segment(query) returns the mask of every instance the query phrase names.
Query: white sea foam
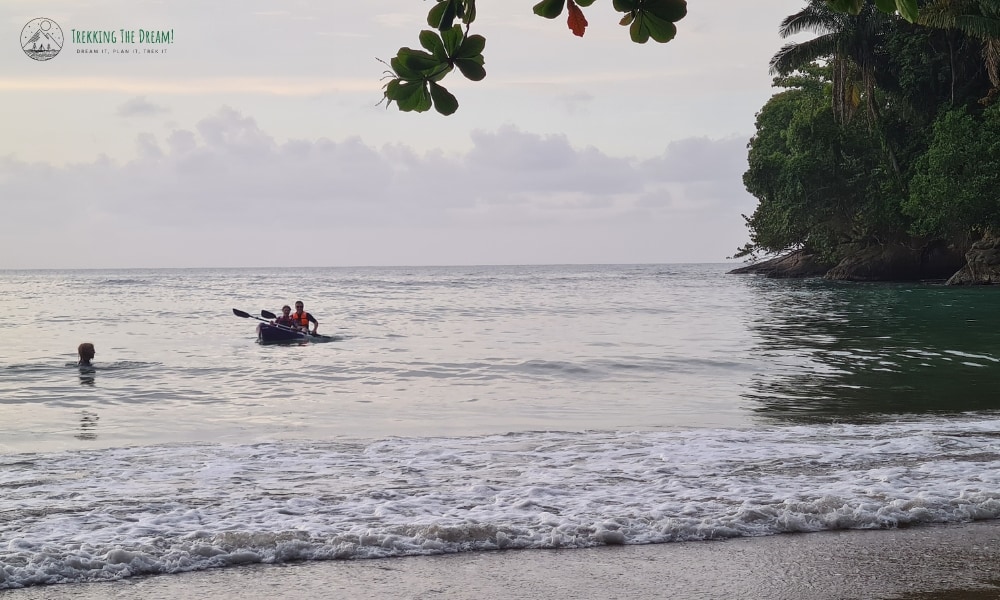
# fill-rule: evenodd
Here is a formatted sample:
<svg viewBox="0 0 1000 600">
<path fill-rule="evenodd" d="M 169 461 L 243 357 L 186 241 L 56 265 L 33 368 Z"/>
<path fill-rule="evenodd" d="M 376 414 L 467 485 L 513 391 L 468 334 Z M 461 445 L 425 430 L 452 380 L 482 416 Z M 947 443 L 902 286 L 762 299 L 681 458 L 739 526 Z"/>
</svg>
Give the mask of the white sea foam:
<svg viewBox="0 0 1000 600">
<path fill-rule="evenodd" d="M 761 430 L 695 430 L 649 433 L 530 433 L 469 438 L 389 439 L 366 443 L 273 443 L 235 446 L 183 445 L 50 454 L 11 455 L 0 458 L 0 487 L 5 501 L 0 516 L 0 588 L 72 581 L 111 579 L 146 573 L 168 573 L 247 563 L 383 557 L 458 552 L 476 549 L 588 547 L 603 544 L 644 544 L 854 528 L 884 528 L 909 524 L 959 522 L 1000 517 L 1000 419 L 981 415 L 959 420 L 924 420 L 876 425 L 791 426 Z"/>
</svg>

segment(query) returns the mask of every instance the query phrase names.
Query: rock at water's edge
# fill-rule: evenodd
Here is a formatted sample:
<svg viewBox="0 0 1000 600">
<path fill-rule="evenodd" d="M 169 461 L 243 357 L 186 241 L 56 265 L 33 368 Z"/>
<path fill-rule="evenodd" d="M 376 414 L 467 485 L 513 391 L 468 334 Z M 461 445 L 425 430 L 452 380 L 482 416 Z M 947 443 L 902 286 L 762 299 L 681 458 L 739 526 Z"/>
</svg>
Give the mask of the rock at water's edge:
<svg viewBox="0 0 1000 600">
<path fill-rule="evenodd" d="M 912 281 L 949 279 L 949 283 L 966 283 L 966 281 L 953 281 L 961 274 L 966 261 L 972 262 L 973 250 L 965 255 L 957 248 L 942 241 L 926 244 L 879 244 L 869 245 L 853 244 L 842 247 L 844 258 L 836 265 L 819 259 L 816 255 L 799 250 L 768 260 L 731 270 L 729 274 L 760 274 L 772 278 L 792 278 L 823 277 L 829 280 L 869 282 L 880 281 Z M 1000 283 L 1000 240 L 995 240 L 990 246 L 982 245 L 977 256 L 976 280 L 967 283 Z"/>
<path fill-rule="evenodd" d="M 771 278 L 802 278 L 823 276 L 831 267 L 830 263 L 819 260 L 817 256 L 801 250 L 797 250 L 788 254 L 728 271 L 729 274 L 761 274 Z"/>
<path fill-rule="evenodd" d="M 1000 283 L 1000 238 L 989 235 L 974 243 L 965 255 L 966 265 L 948 279 L 946 285 L 984 285 Z"/>
<path fill-rule="evenodd" d="M 934 243 L 920 247 L 916 247 L 900 244 L 885 244 L 862 246 L 847 252 L 844 259 L 824 275 L 826 279 L 844 281 L 895 281 L 944 280 L 951 276 L 963 266 L 965 259 L 960 251 L 943 243 Z"/>
</svg>

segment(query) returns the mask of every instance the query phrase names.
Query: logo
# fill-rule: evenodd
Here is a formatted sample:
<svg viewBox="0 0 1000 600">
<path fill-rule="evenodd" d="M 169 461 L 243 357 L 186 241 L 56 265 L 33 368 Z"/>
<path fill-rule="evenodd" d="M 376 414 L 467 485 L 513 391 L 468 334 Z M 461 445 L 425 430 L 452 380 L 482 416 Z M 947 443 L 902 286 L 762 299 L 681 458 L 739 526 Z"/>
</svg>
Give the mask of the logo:
<svg viewBox="0 0 1000 600">
<path fill-rule="evenodd" d="M 60 27 L 55 21 L 45 18 L 35 18 L 28 22 L 22 30 L 20 42 L 22 49 L 28 57 L 38 61 L 48 61 L 57 55 L 63 47 L 64 41 L 63 33 Z"/>
</svg>

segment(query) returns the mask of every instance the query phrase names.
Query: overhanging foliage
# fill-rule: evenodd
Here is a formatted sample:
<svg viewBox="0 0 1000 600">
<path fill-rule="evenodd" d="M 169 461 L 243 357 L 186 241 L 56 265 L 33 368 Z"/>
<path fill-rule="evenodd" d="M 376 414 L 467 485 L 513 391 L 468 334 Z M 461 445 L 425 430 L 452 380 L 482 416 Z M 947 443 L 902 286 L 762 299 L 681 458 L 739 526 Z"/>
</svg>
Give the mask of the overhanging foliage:
<svg viewBox="0 0 1000 600">
<path fill-rule="evenodd" d="M 476 0 L 436 0 L 427 17 L 427 24 L 436 31 L 421 31 L 419 37 L 423 51 L 405 47 L 400 48 L 396 56 L 387 63 L 391 70 L 386 72 L 383 99 L 387 107 L 394 103 L 403 112 L 424 112 L 432 108 L 444 115 L 453 114 L 459 107 L 458 99 L 439 83 L 456 68 L 468 79 L 478 81 L 485 77 L 484 59 L 485 37 L 469 34 L 470 28 L 477 16 Z M 632 42 L 643 44 L 651 40 L 661 43 L 670 42 L 677 34 L 676 23 L 687 15 L 687 0 L 612 0 L 613 9 L 622 14 L 618 24 L 627 27 Z M 567 12 L 567 26 L 574 35 L 583 36 L 589 24 L 582 9 L 591 6 L 596 0 L 542 0 L 533 6 L 533 13 L 548 19 L 555 19 Z M 880 11 L 898 13 L 911 22 L 917 18 L 917 0 L 825 0 L 831 8 L 840 12 L 858 14 L 866 2 L 873 1 Z"/>
</svg>

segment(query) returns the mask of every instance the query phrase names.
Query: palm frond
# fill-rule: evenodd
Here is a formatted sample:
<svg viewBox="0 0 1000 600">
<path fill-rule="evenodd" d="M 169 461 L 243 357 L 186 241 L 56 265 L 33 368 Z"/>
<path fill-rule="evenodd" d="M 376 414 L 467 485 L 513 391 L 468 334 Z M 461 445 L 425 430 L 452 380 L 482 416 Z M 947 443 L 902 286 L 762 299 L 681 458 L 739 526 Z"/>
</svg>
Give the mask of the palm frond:
<svg viewBox="0 0 1000 600">
<path fill-rule="evenodd" d="M 954 27 L 970 35 L 981 39 L 994 38 L 1000 38 L 1000 19 L 991 18 L 979 15 L 958 15 L 954 21 Z"/>
<path fill-rule="evenodd" d="M 824 13 L 819 11 L 814 7 L 810 5 L 801 11 L 787 17 L 780 23 L 778 32 L 781 37 L 786 38 L 804 32 L 808 31 L 820 33 L 826 33 L 834 30 L 836 24 L 835 17 L 828 12 Z"/>
<path fill-rule="evenodd" d="M 955 28 L 954 22 L 957 14 L 957 3 L 946 0 L 938 0 L 920 8 L 918 23 L 928 27 L 943 29 Z"/>
<path fill-rule="evenodd" d="M 837 48 L 837 40 L 835 34 L 826 34 L 805 42 L 786 44 L 771 58 L 769 71 L 771 75 L 778 74 L 786 75 L 804 66 L 812 63 L 816 60 L 830 58 L 835 55 Z"/>
</svg>

